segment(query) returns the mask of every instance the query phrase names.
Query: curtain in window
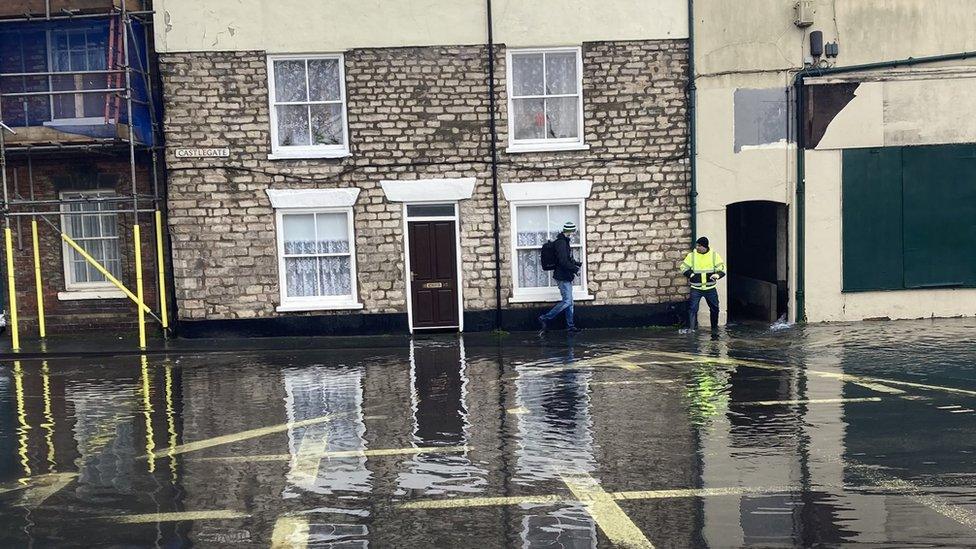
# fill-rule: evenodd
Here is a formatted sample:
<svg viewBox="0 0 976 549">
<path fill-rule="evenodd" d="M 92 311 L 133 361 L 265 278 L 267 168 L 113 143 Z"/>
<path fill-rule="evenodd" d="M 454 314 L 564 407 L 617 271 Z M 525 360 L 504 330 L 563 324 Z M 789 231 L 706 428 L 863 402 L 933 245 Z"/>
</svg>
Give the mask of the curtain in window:
<svg viewBox="0 0 976 549">
<path fill-rule="evenodd" d="M 556 285 L 549 272 L 543 270 L 541 263 L 541 247 L 548 240 L 555 239 L 566 222 L 570 221 L 580 227 L 579 210 L 578 205 L 565 205 L 561 206 L 537 206 L 517 207 L 516 212 L 516 239 L 518 288 L 552 287 Z M 574 258 L 579 262 L 581 255 L 581 242 L 578 230 L 572 237 L 570 241 Z"/>
<path fill-rule="evenodd" d="M 346 213 L 283 215 L 284 246 L 287 297 L 340 296 L 352 294 L 351 256 Z"/>
</svg>

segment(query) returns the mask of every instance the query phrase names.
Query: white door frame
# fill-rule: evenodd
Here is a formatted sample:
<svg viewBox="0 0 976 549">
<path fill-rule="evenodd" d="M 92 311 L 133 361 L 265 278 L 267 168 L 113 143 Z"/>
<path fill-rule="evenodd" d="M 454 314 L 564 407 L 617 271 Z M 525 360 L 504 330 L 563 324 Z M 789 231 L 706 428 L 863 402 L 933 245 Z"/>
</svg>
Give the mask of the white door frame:
<svg viewBox="0 0 976 549">
<path fill-rule="evenodd" d="M 430 201 L 404 202 L 402 210 L 404 242 L 404 274 L 409 330 L 412 335 L 415 330 L 457 328 L 462 334 L 464 329 L 463 286 L 463 273 L 461 256 L 460 233 L 459 203 L 455 201 L 434 200 Z M 429 328 L 415 328 L 413 324 L 412 295 L 412 286 L 410 258 L 409 221 L 444 221 L 446 220 L 454 221 L 455 230 L 457 291 L 458 321 L 458 326 L 449 326 Z M 454 210 L 453 216 L 414 217 L 408 217 L 408 206 L 415 205 L 438 205 L 452 205 Z"/>
</svg>

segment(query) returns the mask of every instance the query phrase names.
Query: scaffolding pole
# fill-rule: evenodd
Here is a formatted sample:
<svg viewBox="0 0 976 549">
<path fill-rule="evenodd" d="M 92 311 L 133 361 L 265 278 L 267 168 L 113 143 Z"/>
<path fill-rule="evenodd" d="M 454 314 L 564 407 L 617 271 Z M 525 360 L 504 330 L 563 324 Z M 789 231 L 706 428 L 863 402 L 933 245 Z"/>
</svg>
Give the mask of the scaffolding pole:
<svg viewBox="0 0 976 549">
<path fill-rule="evenodd" d="M 41 338 L 46 337 L 40 257 L 38 218 L 50 225 L 66 244 L 137 305 L 140 348 L 146 349 L 146 314 L 160 322 L 165 336 L 169 326 L 166 277 L 164 220 L 160 202 L 159 179 L 159 145 L 139 142 L 135 128 L 135 105 L 148 108 L 151 121 L 150 133 L 155 140 L 161 132 L 156 110 L 155 82 L 152 76 L 152 64 L 143 62 L 133 20 L 150 26 L 152 11 L 130 11 L 128 0 L 121 0 L 121 6 L 108 13 L 51 15 L 49 1 L 46 2 L 45 16 L 0 20 L 0 29 L 3 23 L 111 18 L 121 26 L 121 58 L 113 57 L 105 70 L 62 72 L 18 72 L 0 73 L 0 78 L 21 78 L 63 76 L 67 74 L 88 75 L 124 76 L 124 85 L 110 81 L 103 89 L 30 91 L 2 93 L 0 99 L 87 94 L 102 94 L 124 98 L 127 121 L 127 138 L 95 138 L 83 143 L 66 143 L 56 139 L 41 142 L 5 143 L 3 131 L 15 132 L 5 126 L 0 131 L 0 169 L 2 173 L 4 229 L 12 341 L 15 350 L 20 350 L 11 223 L 11 218 L 31 217 L 34 280 L 38 306 L 38 319 Z M 88 153 L 118 154 L 127 145 L 131 194 L 127 196 L 74 199 L 35 199 L 33 190 L 32 152 L 58 152 L 77 151 Z M 111 210 L 98 209 L 97 213 L 132 215 L 132 227 L 134 259 L 136 269 L 135 292 L 130 291 L 97 260 L 47 217 L 56 215 L 60 217 L 66 214 L 60 208 L 66 204 L 91 204 L 112 204 Z M 140 214 L 150 214 L 155 226 L 155 255 L 159 316 L 145 303 Z M 9 196 L 6 168 L 7 157 L 12 154 L 26 154 L 29 165 L 31 189 L 30 200 Z M 150 163 L 151 194 L 139 195 L 138 189 L 136 149 L 148 153 Z M 144 101 L 134 96 L 133 75 L 144 79 L 147 96 Z M 143 36 L 147 60 L 150 55 L 149 36 Z M 31 211 L 10 211 L 18 207 L 26 207 Z M 131 209 L 124 209 L 122 205 L 131 200 Z M 56 206 L 59 211 L 43 211 Z M 150 199 L 152 203 L 151 209 L 145 206 Z"/>
</svg>

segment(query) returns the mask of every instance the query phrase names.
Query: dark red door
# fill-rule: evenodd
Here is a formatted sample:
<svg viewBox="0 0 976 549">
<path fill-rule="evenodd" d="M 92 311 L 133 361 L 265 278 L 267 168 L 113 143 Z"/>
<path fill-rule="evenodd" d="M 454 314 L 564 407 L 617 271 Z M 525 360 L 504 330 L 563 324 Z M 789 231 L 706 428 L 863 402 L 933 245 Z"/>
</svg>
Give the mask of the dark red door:
<svg viewBox="0 0 976 549">
<path fill-rule="evenodd" d="M 452 219 L 442 221 L 412 221 L 408 223 L 410 249 L 411 289 L 413 324 L 415 328 L 459 327 L 459 322 L 457 276 L 455 223 Z"/>
</svg>

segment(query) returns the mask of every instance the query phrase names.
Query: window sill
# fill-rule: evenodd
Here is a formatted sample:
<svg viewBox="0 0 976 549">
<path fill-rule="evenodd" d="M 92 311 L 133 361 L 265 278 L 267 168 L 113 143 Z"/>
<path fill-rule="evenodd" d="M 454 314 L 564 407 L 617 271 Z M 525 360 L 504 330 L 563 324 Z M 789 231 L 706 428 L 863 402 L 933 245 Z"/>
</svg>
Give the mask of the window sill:
<svg viewBox="0 0 976 549">
<path fill-rule="evenodd" d="M 544 295 L 516 295 L 509 298 L 507 303 L 551 303 L 559 301 L 561 297 L 557 291 L 556 293 Z M 574 301 L 592 301 L 596 297 L 580 290 L 574 290 L 573 297 Z"/>
<path fill-rule="evenodd" d="M 281 160 L 324 159 L 337 159 L 346 158 L 352 156 L 351 152 L 347 150 L 335 151 L 304 151 L 300 152 L 294 151 L 281 151 L 268 154 L 268 160 Z"/>
<path fill-rule="evenodd" d="M 125 299 L 126 295 L 122 292 L 113 288 L 112 289 L 94 290 L 75 290 L 59 292 L 57 297 L 59 301 L 93 300 L 110 299 Z"/>
<path fill-rule="evenodd" d="M 364 308 L 364 304 L 355 302 L 347 302 L 341 303 L 337 302 L 326 304 L 315 304 L 311 303 L 303 304 L 287 304 L 281 305 L 276 308 L 276 312 L 308 312 L 317 311 L 340 310 L 360 310 Z"/>
<path fill-rule="evenodd" d="M 551 144 L 513 144 L 506 148 L 506 153 L 515 154 L 522 153 L 545 152 L 572 151 L 582 151 L 590 149 L 590 145 L 582 143 L 555 143 Z"/>
</svg>

